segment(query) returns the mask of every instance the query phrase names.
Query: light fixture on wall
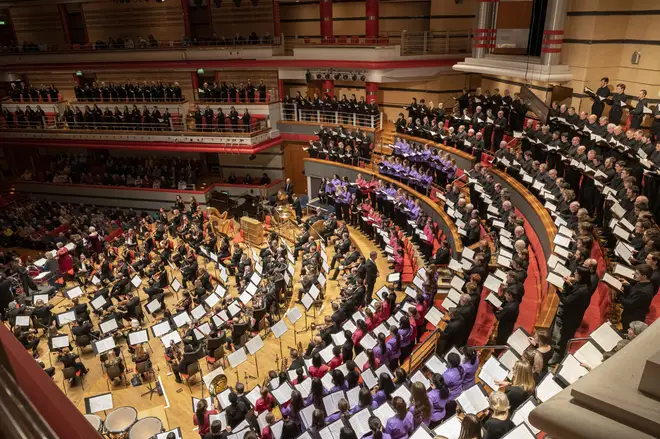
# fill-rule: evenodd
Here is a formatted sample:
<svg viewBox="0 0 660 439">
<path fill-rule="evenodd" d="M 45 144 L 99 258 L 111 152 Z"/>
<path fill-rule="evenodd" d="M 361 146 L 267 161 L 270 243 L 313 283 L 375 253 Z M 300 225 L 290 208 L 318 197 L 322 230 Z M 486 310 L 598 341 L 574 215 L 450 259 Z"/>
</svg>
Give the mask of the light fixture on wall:
<svg viewBox="0 0 660 439">
<path fill-rule="evenodd" d="M 631 64 L 637 65 L 638 64 L 639 64 L 641 56 L 641 53 L 637 51 L 634 51 L 631 58 Z"/>
</svg>

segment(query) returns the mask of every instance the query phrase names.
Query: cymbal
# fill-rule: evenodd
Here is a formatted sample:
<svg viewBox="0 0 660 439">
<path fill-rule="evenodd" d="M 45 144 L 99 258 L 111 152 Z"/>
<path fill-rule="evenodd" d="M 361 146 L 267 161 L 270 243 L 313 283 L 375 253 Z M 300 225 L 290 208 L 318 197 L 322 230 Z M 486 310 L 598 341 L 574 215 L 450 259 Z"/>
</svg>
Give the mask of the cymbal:
<svg viewBox="0 0 660 439">
<path fill-rule="evenodd" d="M 281 220 L 282 219 L 287 219 L 291 216 L 290 213 L 286 212 L 282 213 L 280 215 Z"/>
<path fill-rule="evenodd" d="M 279 206 L 275 209 L 280 212 L 284 212 L 284 211 L 288 210 L 288 206 L 282 205 Z"/>
</svg>

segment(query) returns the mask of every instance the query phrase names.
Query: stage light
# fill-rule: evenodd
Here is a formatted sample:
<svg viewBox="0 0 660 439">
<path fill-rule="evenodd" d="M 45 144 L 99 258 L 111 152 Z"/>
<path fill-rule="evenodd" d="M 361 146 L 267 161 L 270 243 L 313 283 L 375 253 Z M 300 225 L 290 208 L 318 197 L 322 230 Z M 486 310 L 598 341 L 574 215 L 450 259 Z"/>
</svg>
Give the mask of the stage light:
<svg viewBox="0 0 660 439">
<path fill-rule="evenodd" d="M 364 81 L 362 82 L 366 81 L 366 77 L 364 74 L 360 76 L 360 81 Z"/>
<path fill-rule="evenodd" d="M 321 73 L 317 73 L 316 78 L 318 79 L 322 79 L 322 75 Z"/>
<path fill-rule="evenodd" d="M 328 73 L 325 74 L 325 79 L 328 80 L 332 79 L 331 78 L 331 75 Z"/>
<path fill-rule="evenodd" d="M 256 155 L 254 154 L 252 154 L 247 158 L 251 161 L 255 160 L 256 159 Z"/>
<path fill-rule="evenodd" d="M 78 76 L 83 76 L 83 72 L 79 70 L 76 72 L 77 77 Z"/>
<path fill-rule="evenodd" d="M 198 74 L 204 74 L 205 72 L 203 68 L 199 68 L 197 71 Z"/>
<path fill-rule="evenodd" d="M 342 76 L 341 73 L 335 73 L 334 78 L 335 80 L 339 80 L 341 77 Z"/>
<path fill-rule="evenodd" d="M 358 78 L 359 77 L 355 74 L 354 73 L 351 77 L 353 81 L 356 81 Z"/>
<path fill-rule="evenodd" d="M 346 73 L 343 74 L 343 79 L 346 80 L 350 79 L 349 78 L 349 75 Z"/>
</svg>

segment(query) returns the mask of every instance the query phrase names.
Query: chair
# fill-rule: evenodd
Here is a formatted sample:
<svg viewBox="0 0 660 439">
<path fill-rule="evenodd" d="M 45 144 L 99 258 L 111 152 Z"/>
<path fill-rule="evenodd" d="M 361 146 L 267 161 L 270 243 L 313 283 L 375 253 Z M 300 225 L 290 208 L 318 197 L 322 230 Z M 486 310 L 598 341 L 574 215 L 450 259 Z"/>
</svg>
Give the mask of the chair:
<svg viewBox="0 0 660 439">
<path fill-rule="evenodd" d="M 200 372 L 199 362 L 190 363 L 187 367 L 186 373 L 182 373 L 180 374 L 181 376 L 185 381 L 188 387 L 190 392 L 192 393 L 192 392 L 190 384 L 190 380 L 199 372 L 201 377 L 201 370 Z"/>
<path fill-rule="evenodd" d="M 82 354 L 82 350 L 86 347 L 91 346 L 91 336 L 88 334 L 83 334 L 85 335 L 80 335 L 75 337 L 75 343 L 78 348 L 79 354 L 80 355 Z"/>
<path fill-rule="evenodd" d="M 121 371 L 121 370 L 118 364 L 116 364 L 106 368 L 107 387 L 109 391 L 111 390 L 110 386 L 110 382 L 117 378 L 121 378 L 126 386 L 128 386 L 125 373 Z"/>
<path fill-rule="evenodd" d="M 205 356 L 208 370 L 215 369 L 215 363 L 221 361 L 223 366 L 226 367 L 225 362 L 225 357 L 224 346 L 220 346 L 213 351 L 213 356 Z"/>
<path fill-rule="evenodd" d="M 66 386 L 66 380 L 72 380 L 78 377 L 80 378 L 82 388 L 84 391 L 84 382 L 83 377 L 81 371 L 74 367 L 63 368 L 63 378 L 64 378 L 62 382 L 64 391 L 66 396 L 67 393 Z"/>
<path fill-rule="evenodd" d="M 301 207 L 301 210 L 305 211 L 308 215 L 308 209 L 309 199 L 308 195 L 301 195 L 299 198 L 300 203 Z"/>
</svg>

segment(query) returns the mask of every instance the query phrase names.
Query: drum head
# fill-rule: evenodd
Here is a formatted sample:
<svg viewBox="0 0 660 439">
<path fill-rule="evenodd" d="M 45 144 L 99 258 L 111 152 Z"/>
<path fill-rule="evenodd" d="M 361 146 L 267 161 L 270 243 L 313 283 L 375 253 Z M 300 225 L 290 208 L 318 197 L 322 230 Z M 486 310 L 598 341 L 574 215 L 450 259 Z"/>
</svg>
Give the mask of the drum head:
<svg viewBox="0 0 660 439">
<path fill-rule="evenodd" d="M 100 432 L 101 430 L 102 424 L 103 424 L 101 419 L 98 415 L 94 414 L 85 414 L 84 416 L 88 421 L 96 430 Z"/>
<path fill-rule="evenodd" d="M 163 431 L 163 425 L 160 419 L 153 417 L 147 417 L 137 421 L 129 430 L 129 439 L 149 439 L 159 433 Z"/>
<path fill-rule="evenodd" d="M 127 431 L 130 426 L 134 424 L 137 418 L 137 413 L 136 408 L 125 406 L 116 409 L 107 415 L 104 424 L 107 431 L 111 433 L 121 433 Z"/>
</svg>

